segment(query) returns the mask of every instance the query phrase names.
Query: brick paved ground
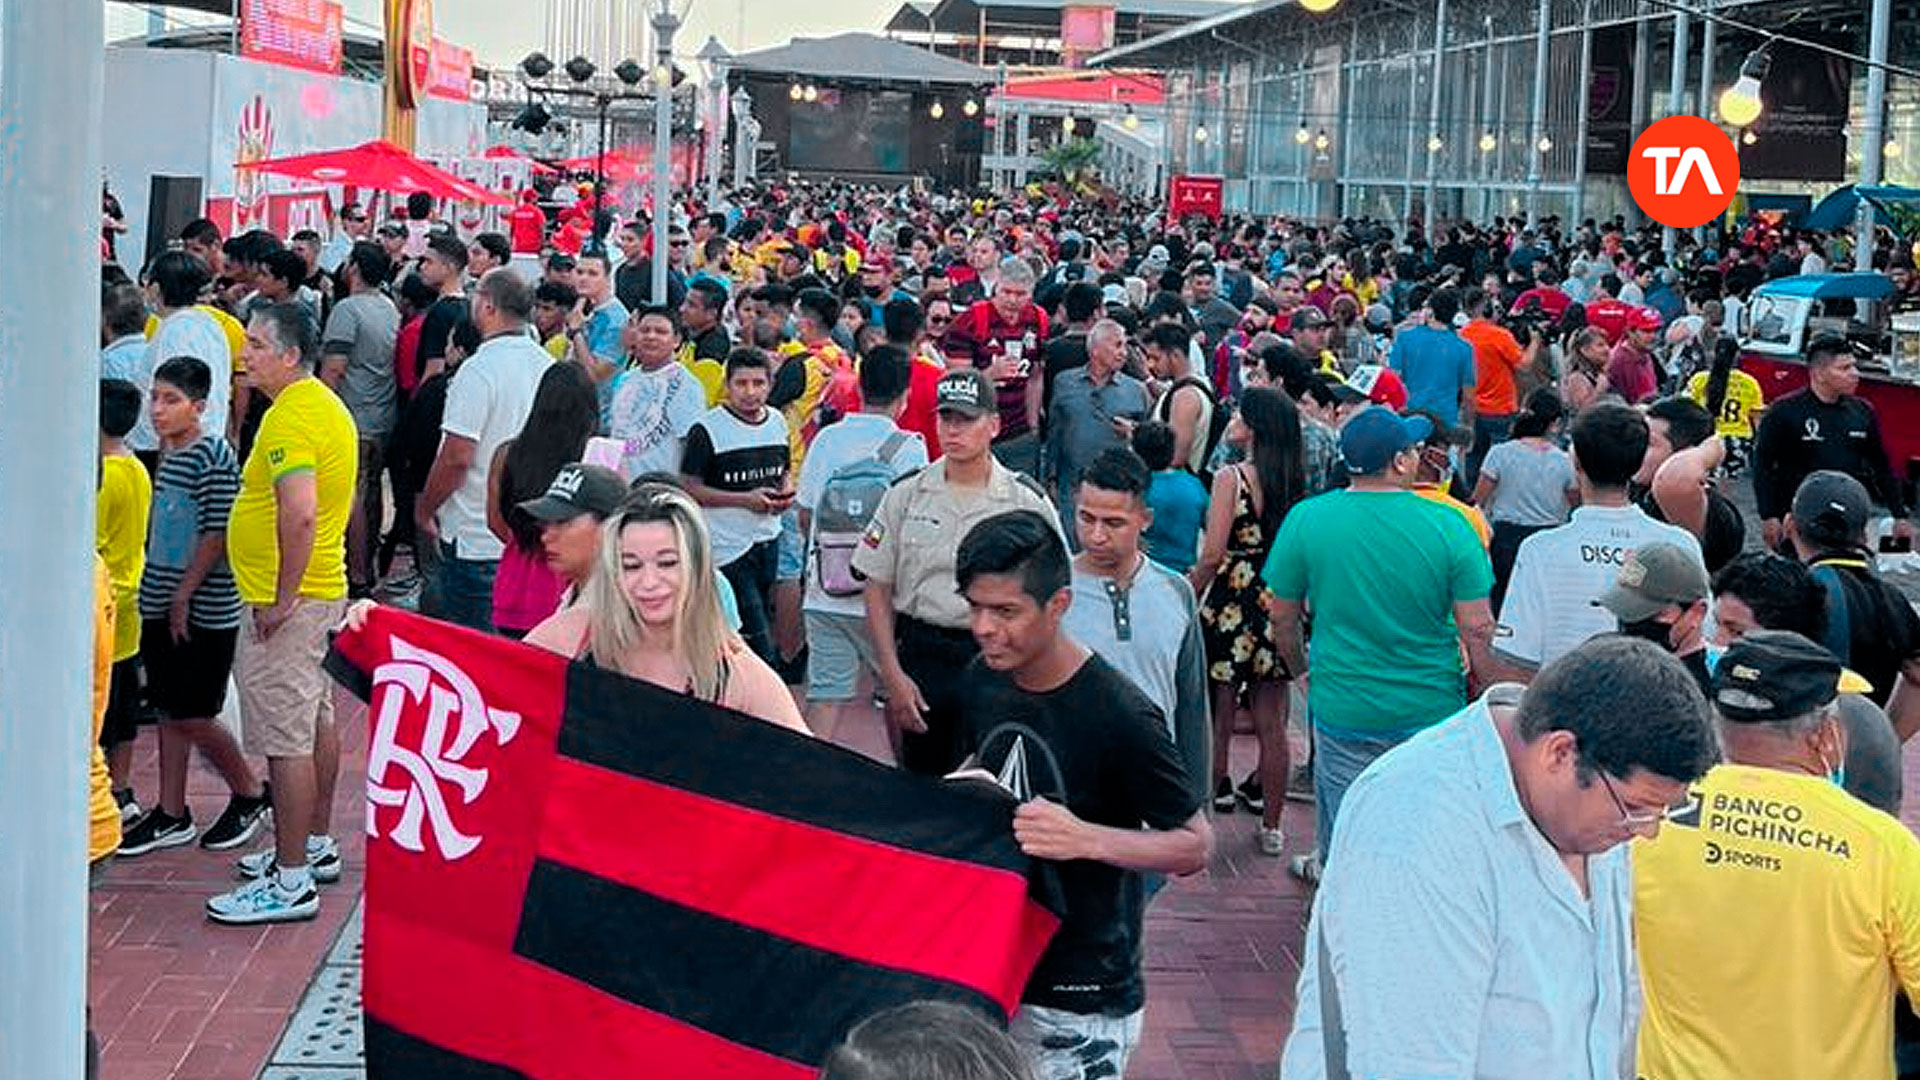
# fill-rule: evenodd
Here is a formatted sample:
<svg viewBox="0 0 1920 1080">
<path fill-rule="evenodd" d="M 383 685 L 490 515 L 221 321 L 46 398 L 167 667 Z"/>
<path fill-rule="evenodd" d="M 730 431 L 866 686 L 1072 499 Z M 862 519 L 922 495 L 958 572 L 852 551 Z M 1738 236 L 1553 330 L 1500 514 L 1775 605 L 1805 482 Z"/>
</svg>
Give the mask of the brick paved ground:
<svg viewBox="0 0 1920 1080">
<path fill-rule="evenodd" d="M 288 1017 L 312 981 L 360 891 L 364 846 L 360 831 L 365 729 L 362 709 L 341 709 L 347 748 L 334 830 L 344 846 L 346 877 L 323 894 L 323 915 L 313 923 L 254 929 L 215 927 L 202 914 L 203 899 L 230 884 L 231 859 L 189 847 L 116 864 L 93 899 L 91 977 L 94 1024 L 105 1044 L 103 1075 L 111 1080 L 256 1080 L 278 1041 Z M 1219 851 L 1208 873 L 1170 885 L 1149 910 L 1147 939 L 1149 1004 L 1143 1044 L 1128 1075 L 1135 1080 L 1246 1080 L 1272 1077 L 1291 1013 L 1309 895 L 1286 875 L 1282 860 L 1261 856 L 1254 847 L 1251 816 L 1240 813 L 1218 818 Z M 189 793 L 198 818 L 209 822 L 223 804 L 224 794 L 210 772 L 196 771 Z M 881 745 L 877 717 L 864 710 L 849 717 L 844 741 L 870 753 Z M 1311 808 L 1290 803 L 1285 820 L 1291 851 L 1312 834 Z M 143 794 L 154 790 L 154 757 L 150 735 L 140 745 L 138 787 Z M 1905 765 L 1908 791 L 1920 791 L 1920 750 L 1910 746 Z M 1251 766 L 1251 740 L 1236 742 L 1235 776 Z M 1908 797 L 1905 821 L 1920 830 L 1920 797 Z"/>
</svg>

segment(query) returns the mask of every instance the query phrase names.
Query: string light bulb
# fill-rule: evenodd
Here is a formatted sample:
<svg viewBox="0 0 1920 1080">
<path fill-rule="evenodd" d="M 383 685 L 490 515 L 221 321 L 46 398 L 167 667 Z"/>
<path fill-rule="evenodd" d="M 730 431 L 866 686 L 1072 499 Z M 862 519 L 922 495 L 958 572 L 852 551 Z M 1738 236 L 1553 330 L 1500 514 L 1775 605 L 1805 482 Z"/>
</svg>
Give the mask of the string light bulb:
<svg viewBox="0 0 1920 1080">
<path fill-rule="evenodd" d="M 1427 148 L 1430 153 L 1439 153 L 1444 147 L 1444 143 L 1440 135 L 1436 133 L 1430 136 L 1427 142 Z"/>
<path fill-rule="evenodd" d="M 945 111 L 943 103 L 936 99 L 929 108 L 929 114 L 932 119 L 938 120 L 944 117 Z"/>
<path fill-rule="evenodd" d="M 979 104 L 974 100 L 970 98 L 963 103 L 962 110 L 965 116 L 972 117 L 978 113 L 979 109 Z"/>
<path fill-rule="evenodd" d="M 1312 14 L 1323 14 L 1338 6 L 1339 0 L 1298 0 L 1300 7 Z"/>
<path fill-rule="evenodd" d="M 1751 128 L 1742 130 L 1741 137 L 1741 141 L 1743 145 L 1753 146 L 1757 141 L 1757 135 Z"/>
<path fill-rule="evenodd" d="M 1196 142 L 1203 143 L 1207 142 L 1209 135 L 1208 129 L 1203 122 L 1196 127 L 1194 134 L 1194 138 Z"/>
<path fill-rule="evenodd" d="M 1305 146 L 1312 138 L 1311 133 L 1304 119 L 1300 126 L 1296 131 L 1294 135 L 1294 140 L 1297 145 Z"/>
<path fill-rule="evenodd" d="M 797 83 L 792 83 L 789 88 L 789 97 L 791 101 L 798 102 L 802 100 L 803 96 L 803 89 L 801 85 Z"/>
<path fill-rule="evenodd" d="M 1554 147 L 1554 143 L 1550 136 L 1543 135 L 1536 144 L 1538 151 L 1542 154 L 1550 153 Z"/>
<path fill-rule="evenodd" d="M 1330 145 L 1330 137 L 1325 129 L 1321 129 L 1314 137 L 1314 144 L 1316 151 L 1325 152 Z"/>
<path fill-rule="evenodd" d="M 808 103 L 813 103 L 817 101 L 820 93 L 818 87 L 812 84 L 808 84 L 804 89 L 803 94 L 804 101 Z"/>
<path fill-rule="evenodd" d="M 1126 108 L 1122 123 L 1127 130 L 1137 130 L 1140 125 L 1140 119 L 1130 104 Z"/>
<path fill-rule="evenodd" d="M 1883 156 L 1890 159 L 1900 157 L 1902 152 L 1901 146 L 1895 139 L 1888 139 L 1883 147 Z"/>
<path fill-rule="evenodd" d="M 1484 153 L 1490 153 L 1497 149 L 1499 139 L 1490 128 L 1478 139 L 1478 148 Z"/>
<path fill-rule="evenodd" d="M 1719 96 L 1718 105 L 1722 119 L 1735 127 L 1749 127 L 1762 113 L 1761 87 L 1770 67 L 1770 57 L 1764 46 L 1748 55 L 1743 63 L 1737 80 Z"/>
</svg>

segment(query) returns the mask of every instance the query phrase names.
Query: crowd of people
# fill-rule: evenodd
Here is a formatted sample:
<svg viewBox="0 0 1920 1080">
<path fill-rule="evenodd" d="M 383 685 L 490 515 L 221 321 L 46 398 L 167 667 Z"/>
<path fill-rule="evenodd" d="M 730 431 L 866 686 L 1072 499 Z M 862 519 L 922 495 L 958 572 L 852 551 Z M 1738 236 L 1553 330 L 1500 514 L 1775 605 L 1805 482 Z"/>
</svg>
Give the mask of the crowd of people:
<svg viewBox="0 0 1920 1080">
<path fill-rule="evenodd" d="M 380 600 L 709 700 L 812 737 L 834 739 L 850 705 L 877 704 L 899 767 L 935 778 L 976 766 L 1015 790 L 1020 846 L 1060 866 L 1065 915 L 1011 1025 L 1035 1077 L 1122 1076 L 1144 1011 L 1143 910 L 1155 889 L 1210 862 L 1216 815 L 1251 813 L 1254 848 L 1319 888 L 1283 1076 L 1895 1076 L 1896 995 L 1920 996 L 1920 842 L 1898 822 L 1901 744 L 1920 729 L 1920 616 L 1874 568 L 1875 538 L 1911 539 L 1905 480 L 1890 464 L 1845 341 L 1809 343 L 1809 389 L 1769 403 L 1736 361 L 1750 294 L 1766 278 L 1825 269 L 1826 238 L 1754 227 L 1663 254 L 1656 233 L 1612 221 L 1404 230 L 1374 221 L 1171 220 L 1154 205 L 1093 206 L 802 183 L 732 191 L 719 205 L 674 204 L 660 253 L 645 219 L 606 221 L 534 256 L 499 233 L 460 238 L 417 199 L 403 222 L 345 205 L 333 239 L 192 226 L 133 278 L 109 265 L 102 290 L 100 553 L 106 573 L 96 857 L 273 842 L 237 861 L 244 884 L 206 903 L 212 920 L 244 925 L 313 917 L 342 867 L 330 816 L 340 751 L 322 659 L 330 632 Z M 229 788 L 228 803 L 202 832 L 185 795 L 196 747 Z M 133 791 L 133 745 L 157 729 L 159 789 Z M 1288 797 L 1313 804 L 1312 837 L 1282 831 Z M 1888 243 L 1874 258 L 1911 291 L 1911 255 Z M 1250 731 L 1258 764 L 1236 778 L 1229 747 Z M 853 1036 L 828 1075 L 863 1076 L 860 1044 Z M 1732 498 L 1745 473 L 1754 485 L 1758 536 Z"/>
</svg>

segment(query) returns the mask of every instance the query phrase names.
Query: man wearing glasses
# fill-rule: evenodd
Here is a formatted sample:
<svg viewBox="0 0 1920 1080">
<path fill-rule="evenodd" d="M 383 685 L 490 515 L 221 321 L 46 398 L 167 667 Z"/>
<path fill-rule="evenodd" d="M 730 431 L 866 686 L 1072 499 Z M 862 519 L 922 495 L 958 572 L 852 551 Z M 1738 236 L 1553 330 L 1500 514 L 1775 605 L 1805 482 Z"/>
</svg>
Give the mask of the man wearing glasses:
<svg viewBox="0 0 1920 1080">
<path fill-rule="evenodd" d="M 1726 758 L 1692 789 L 1697 805 L 1633 851 L 1634 925 L 1644 989 L 1644 1017 L 1639 1036 L 1638 1075 L 1654 1080 L 1676 1077 L 1839 1077 L 1893 1080 L 1895 1014 L 1911 1022 L 1910 1002 L 1920 998 L 1920 842 L 1897 819 L 1854 798 L 1841 788 L 1848 737 L 1838 706 L 1840 690 L 1854 688 L 1832 653 L 1790 631 L 1752 630 L 1730 646 L 1716 669 L 1714 704 Z"/>
<path fill-rule="evenodd" d="M 319 268 L 330 274 L 337 272 L 346 259 L 355 242 L 371 238 L 371 223 L 368 215 L 358 202 L 348 202 L 342 205 L 338 213 L 338 226 L 322 247 L 317 261 Z"/>
<path fill-rule="evenodd" d="M 1528 688 L 1498 685 L 1462 712 L 1381 756 L 1347 791 L 1308 931 L 1294 1025 L 1282 1061 L 1282 1080 L 1359 1077 L 1549 1077 L 1599 1080 L 1633 1075 L 1639 991 L 1633 948 L 1629 838 L 1651 836 L 1718 756 L 1708 706 L 1693 679 L 1676 660 L 1648 642 L 1610 634 L 1589 641 L 1543 668 Z M 1726 957 L 1690 945 L 1682 954 L 1695 969 Z M 1709 920 L 1726 909 L 1699 903 L 1692 909 Z M 1751 993 L 1720 998 L 1745 1005 Z M 1855 1075 L 1820 1070 L 1792 1075 Z"/>
</svg>

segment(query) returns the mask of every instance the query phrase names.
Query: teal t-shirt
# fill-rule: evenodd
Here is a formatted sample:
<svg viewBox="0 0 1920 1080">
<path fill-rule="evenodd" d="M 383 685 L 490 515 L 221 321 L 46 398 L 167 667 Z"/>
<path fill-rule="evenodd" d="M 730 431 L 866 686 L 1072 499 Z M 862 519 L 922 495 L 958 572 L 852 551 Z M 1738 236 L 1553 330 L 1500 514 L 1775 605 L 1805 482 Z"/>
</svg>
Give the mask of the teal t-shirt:
<svg viewBox="0 0 1920 1080">
<path fill-rule="evenodd" d="M 1493 581 L 1488 555 L 1459 511 L 1406 492 L 1362 492 L 1339 490 L 1304 500 L 1288 512 L 1262 576 L 1278 598 L 1304 601 L 1312 614 L 1309 703 L 1316 725 L 1337 732 L 1372 734 L 1420 729 L 1447 718 L 1466 705 L 1466 682 L 1453 605 L 1488 597 Z"/>
</svg>

